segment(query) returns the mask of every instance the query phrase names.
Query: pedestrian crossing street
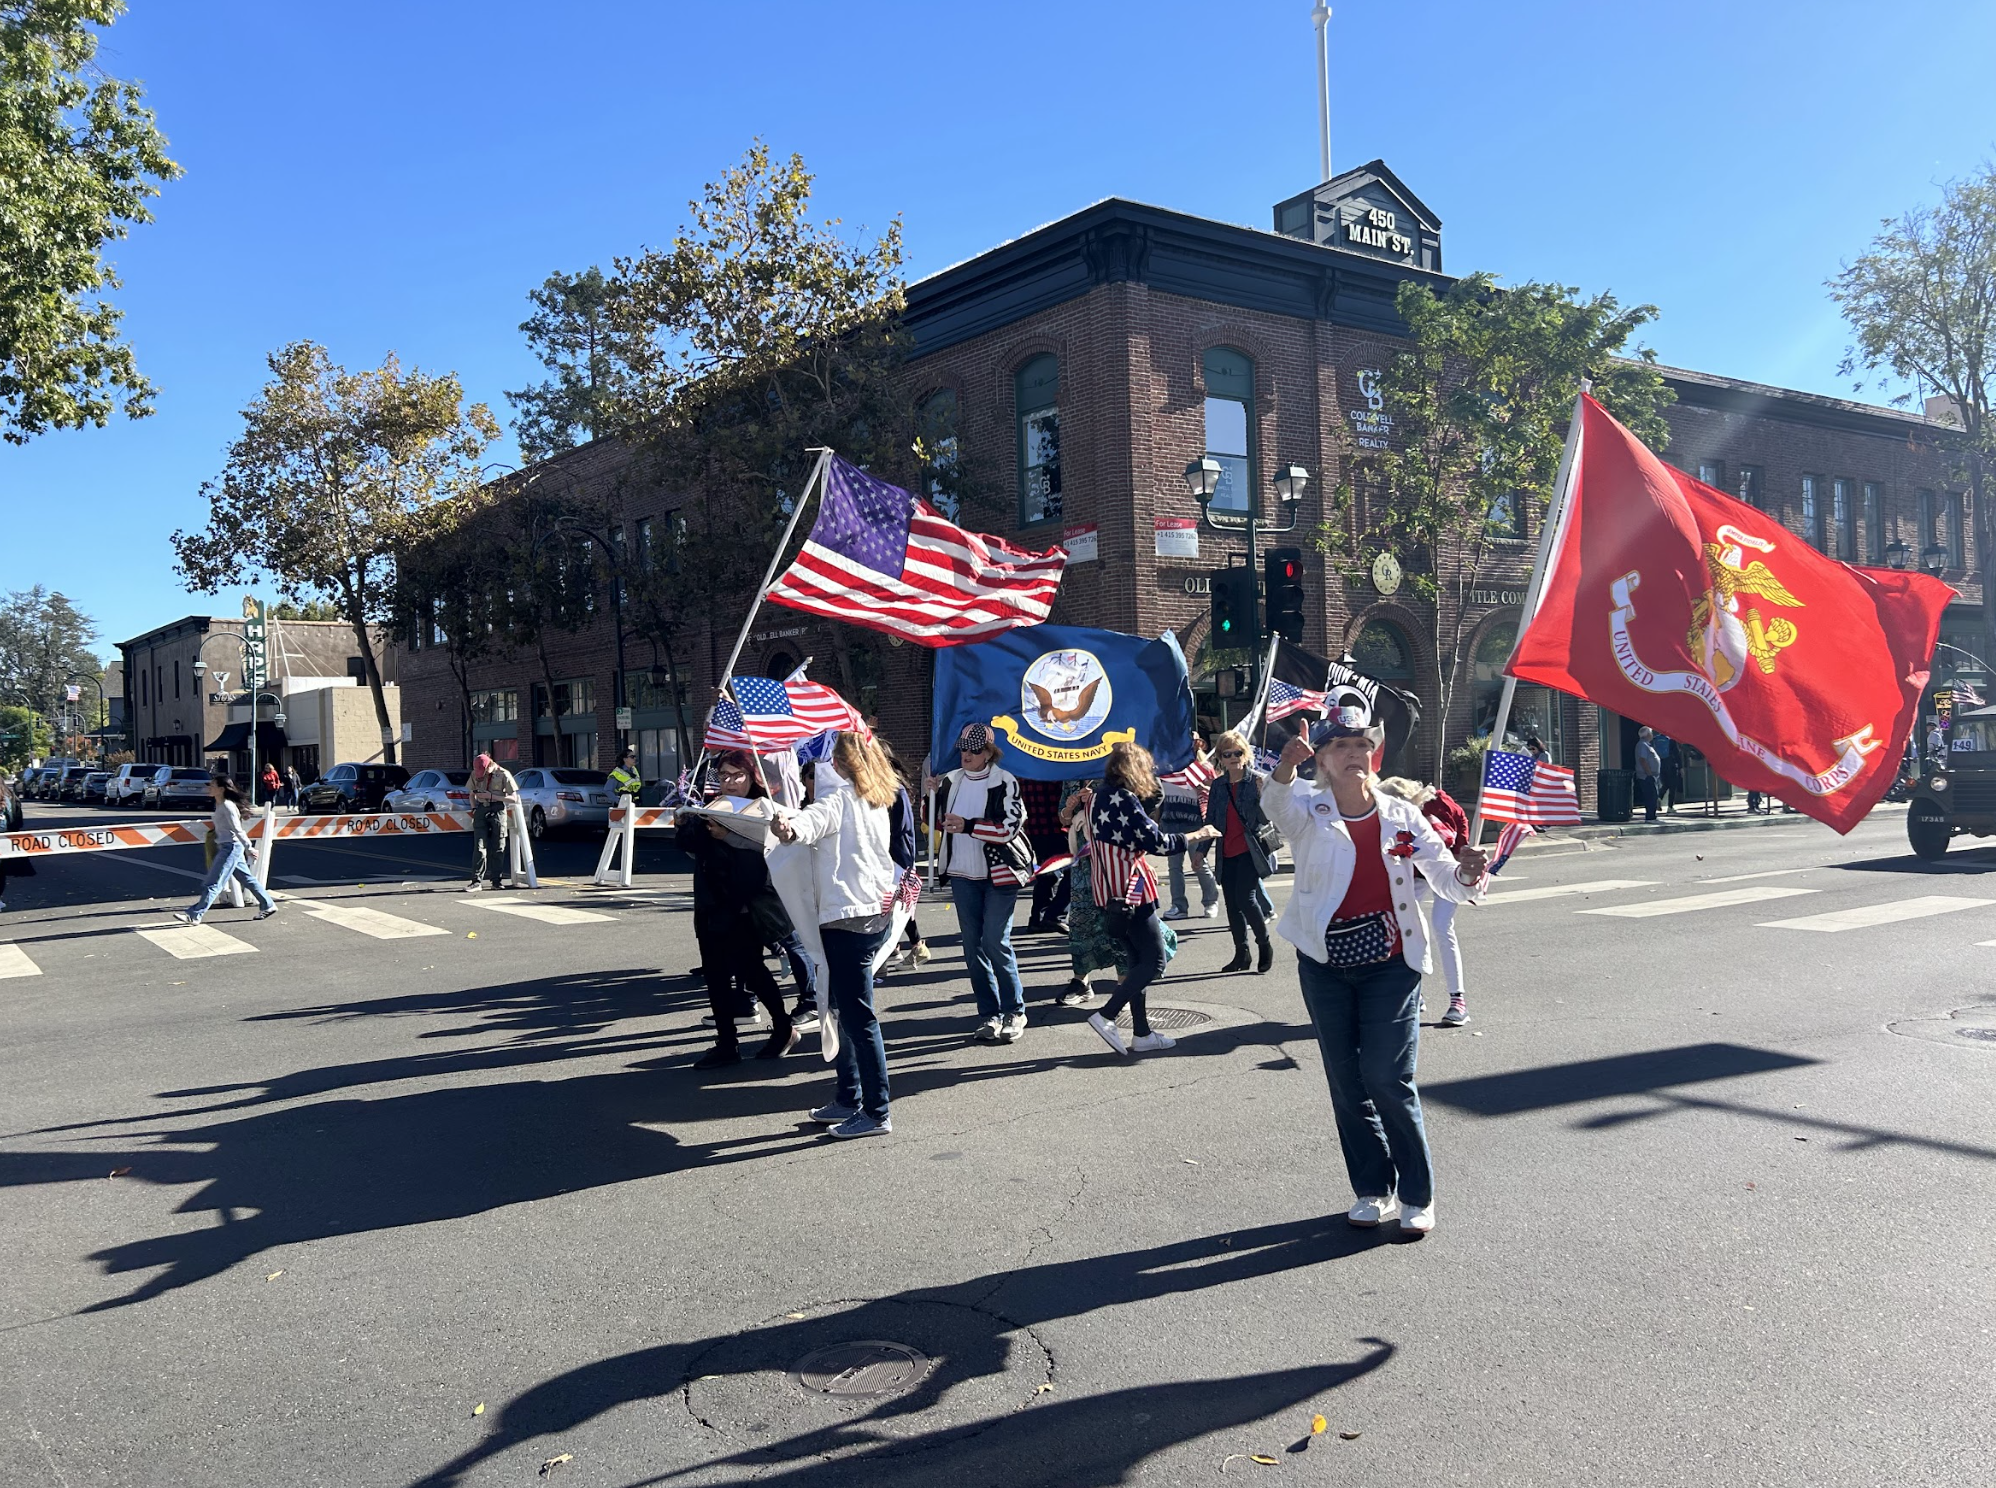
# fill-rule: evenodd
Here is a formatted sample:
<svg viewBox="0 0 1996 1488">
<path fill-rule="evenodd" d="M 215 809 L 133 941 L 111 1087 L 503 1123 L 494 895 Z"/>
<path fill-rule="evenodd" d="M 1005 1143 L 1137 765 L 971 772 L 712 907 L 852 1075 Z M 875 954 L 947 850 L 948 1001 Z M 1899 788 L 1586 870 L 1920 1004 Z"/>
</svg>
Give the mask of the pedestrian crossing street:
<svg viewBox="0 0 1996 1488">
<path fill-rule="evenodd" d="M 613 923 L 618 915 L 567 904 L 492 896 L 426 895 L 402 914 L 348 900 L 282 897 L 280 914 L 272 923 L 287 943 L 275 947 L 268 942 L 277 937 L 249 931 L 250 919 L 219 908 L 211 920 L 195 926 L 153 922 L 91 938 L 89 957 L 108 956 L 135 942 L 177 961 L 195 961 L 273 951 L 283 954 L 300 949 L 292 936 L 294 926 L 326 927 L 339 935 L 391 942 L 434 937 L 473 936 L 504 921 L 527 921 L 537 934 L 539 926 L 570 928 Z M 46 962 L 61 951 L 39 946 L 30 929 L 21 942 L 0 942 L 0 981 L 43 976 Z M 649 903 L 680 896 L 638 893 L 619 896 L 624 902 Z M 53 936 L 50 945 L 59 949 L 69 937 Z M 262 946 L 243 937 L 253 932 L 266 941 Z M 322 943 L 315 938 L 310 949 L 316 954 Z"/>
</svg>

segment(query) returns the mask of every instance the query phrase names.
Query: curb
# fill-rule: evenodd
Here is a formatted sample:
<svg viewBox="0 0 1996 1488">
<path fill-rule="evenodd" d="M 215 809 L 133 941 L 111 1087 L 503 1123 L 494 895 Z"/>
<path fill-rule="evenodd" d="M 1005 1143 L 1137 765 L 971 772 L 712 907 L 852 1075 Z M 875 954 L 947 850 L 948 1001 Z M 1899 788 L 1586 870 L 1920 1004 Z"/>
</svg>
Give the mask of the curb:
<svg viewBox="0 0 1996 1488">
<path fill-rule="evenodd" d="M 1814 823 L 1815 819 L 1800 813 L 1776 813 L 1772 815 L 1666 818 L 1654 823 L 1596 823 L 1538 833 L 1519 844 L 1519 854 L 1569 841 L 1613 840 L 1709 831 L 1775 827 Z M 1897 815 L 1904 812 L 1906 803 L 1881 803 L 1866 820 L 1874 819 L 1883 814 Z"/>
</svg>

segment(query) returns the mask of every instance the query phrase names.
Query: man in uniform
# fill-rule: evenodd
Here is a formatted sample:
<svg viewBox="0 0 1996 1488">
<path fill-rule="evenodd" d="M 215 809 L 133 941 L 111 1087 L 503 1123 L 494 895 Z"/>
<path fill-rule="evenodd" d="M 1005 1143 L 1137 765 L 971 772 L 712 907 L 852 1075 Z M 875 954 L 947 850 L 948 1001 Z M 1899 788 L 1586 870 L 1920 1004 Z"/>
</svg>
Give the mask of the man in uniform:
<svg viewBox="0 0 1996 1488">
<path fill-rule="evenodd" d="M 514 776 L 484 752 L 475 757 L 469 783 L 473 805 L 474 871 L 466 892 L 484 890 L 488 881 L 496 887 L 511 887 L 507 877 L 506 834 L 513 806 L 518 802 L 518 786 Z"/>
</svg>

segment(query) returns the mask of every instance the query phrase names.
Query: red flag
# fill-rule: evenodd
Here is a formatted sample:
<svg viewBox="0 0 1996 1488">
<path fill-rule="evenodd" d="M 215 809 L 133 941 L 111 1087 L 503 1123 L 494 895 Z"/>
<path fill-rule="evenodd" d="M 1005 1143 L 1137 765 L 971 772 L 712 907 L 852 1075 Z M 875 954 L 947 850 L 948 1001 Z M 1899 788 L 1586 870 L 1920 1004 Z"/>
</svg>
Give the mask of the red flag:
<svg viewBox="0 0 1996 1488">
<path fill-rule="evenodd" d="M 1950 587 L 1927 575 L 1852 567 L 1823 555 L 1769 514 L 1744 504 L 1664 464 L 1590 397 L 1584 397 L 1581 442 L 1543 596 L 1509 668 L 1517 678 L 1572 692 L 1699 748 L 1733 786 L 1766 792 L 1844 832 L 1863 819 L 1893 781 L 1916 713 Z"/>
</svg>

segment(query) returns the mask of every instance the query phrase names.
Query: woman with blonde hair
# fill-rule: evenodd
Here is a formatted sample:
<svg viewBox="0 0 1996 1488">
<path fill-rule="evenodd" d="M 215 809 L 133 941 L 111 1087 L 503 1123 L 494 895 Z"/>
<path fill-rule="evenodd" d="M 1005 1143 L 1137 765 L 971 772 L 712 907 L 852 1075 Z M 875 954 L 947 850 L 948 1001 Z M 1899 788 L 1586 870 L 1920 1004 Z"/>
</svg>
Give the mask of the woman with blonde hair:
<svg viewBox="0 0 1996 1488">
<path fill-rule="evenodd" d="M 836 1137 L 847 1138 L 892 1132 L 884 1043 L 873 1001 L 874 965 L 890 931 L 892 901 L 902 875 L 891 854 L 889 811 L 900 785 L 884 753 L 870 737 L 848 731 L 838 735 L 830 761 L 820 762 L 815 771 L 815 798 L 811 806 L 779 816 L 771 828 L 779 841 L 811 844 L 820 933 L 827 969 L 827 994 L 839 1023 L 835 1100 L 809 1114 Z"/>
<path fill-rule="evenodd" d="M 1219 837 L 1218 829 L 1205 825 L 1188 834 L 1167 833 L 1150 817 L 1150 805 L 1161 793 L 1151 753 L 1133 742 L 1116 744 L 1106 762 L 1102 783 L 1089 806 L 1091 891 L 1109 936 L 1126 950 L 1129 972 L 1116 986 L 1107 1004 L 1087 1021 L 1116 1053 L 1166 1051 L 1176 1041 L 1152 1031 L 1147 1018 L 1146 990 L 1163 971 L 1166 958 L 1156 879 L 1145 855 L 1178 852 Z M 1131 1010 L 1134 1041 L 1126 1045 L 1114 1023 L 1126 1004 Z"/>
</svg>

